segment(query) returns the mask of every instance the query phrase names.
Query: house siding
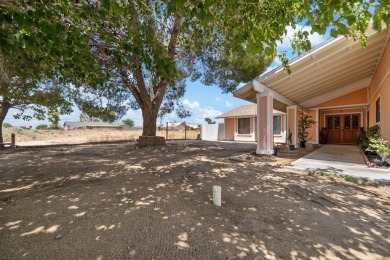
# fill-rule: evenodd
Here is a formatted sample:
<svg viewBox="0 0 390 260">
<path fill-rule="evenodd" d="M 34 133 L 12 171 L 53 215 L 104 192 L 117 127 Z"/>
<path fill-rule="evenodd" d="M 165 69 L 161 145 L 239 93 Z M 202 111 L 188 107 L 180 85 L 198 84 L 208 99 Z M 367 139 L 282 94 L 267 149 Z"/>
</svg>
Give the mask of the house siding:
<svg viewBox="0 0 390 260">
<path fill-rule="evenodd" d="M 346 106 L 360 104 L 366 104 L 367 102 L 367 88 L 363 88 L 361 89 L 353 92 L 342 96 L 331 100 L 312 107 L 311 108 L 329 107 L 340 106 Z"/>
<path fill-rule="evenodd" d="M 234 138 L 234 118 L 226 118 L 224 119 L 225 125 L 225 139 L 229 140 L 233 140 Z"/>
<path fill-rule="evenodd" d="M 246 118 L 250 117 L 251 123 L 251 130 L 250 134 L 246 135 L 242 135 L 238 134 L 238 129 L 237 131 L 238 123 L 238 118 L 226 118 L 224 119 L 225 127 L 225 140 L 246 141 L 257 141 L 257 117 L 255 116 L 249 116 L 247 117 L 239 117 L 242 118 Z M 286 115 L 282 113 L 281 118 L 282 122 L 281 135 L 274 135 L 274 142 L 279 142 L 283 143 L 286 142 Z"/>
<path fill-rule="evenodd" d="M 387 45 L 383 53 L 382 57 L 374 74 L 373 79 L 368 89 L 369 95 L 369 102 L 368 106 L 369 116 L 369 126 L 372 126 L 376 124 L 376 100 L 380 95 L 380 121 L 379 125 L 382 138 L 390 143 L 390 41 L 388 41 Z"/>
</svg>

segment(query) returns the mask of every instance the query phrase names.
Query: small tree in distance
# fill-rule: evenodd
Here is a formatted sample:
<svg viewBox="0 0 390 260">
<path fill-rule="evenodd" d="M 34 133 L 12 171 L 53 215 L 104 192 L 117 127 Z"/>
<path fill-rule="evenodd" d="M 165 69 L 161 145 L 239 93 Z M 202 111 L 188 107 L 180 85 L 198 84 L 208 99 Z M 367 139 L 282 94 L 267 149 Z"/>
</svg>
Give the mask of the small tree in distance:
<svg viewBox="0 0 390 260">
<path fill-rule="evenodd" d="M 209 124 L 215 124 L 216 122 L 211 120 L 210 118 L 205 118 L 205 121 Z"/>
<path fill-rule="evenodd" d="M 134 127 L 134 121 L 131 119 L 125 119 L 123 120 L 122 121 L 122 122 L 130 127 Z"/>
<path fill-rule="evenodd" d="M 37 130 L 46 129 L 48 128 L 48 125 L 44 124 L 40 125 L 39 124 L 36 128 Z"/>
</svg>

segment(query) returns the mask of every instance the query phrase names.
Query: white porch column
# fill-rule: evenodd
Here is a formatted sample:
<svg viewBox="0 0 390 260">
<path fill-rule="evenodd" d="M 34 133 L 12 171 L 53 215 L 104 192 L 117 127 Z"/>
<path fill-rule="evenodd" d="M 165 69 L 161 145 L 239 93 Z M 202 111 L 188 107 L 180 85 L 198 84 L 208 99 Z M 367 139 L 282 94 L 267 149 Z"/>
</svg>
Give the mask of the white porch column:
<svg viewBox="0 0 390 260">
<path fill-rule="evenodd" d="M 316 133 L 315 138 L 316 136 L 315 144 L 319 144 L 319 126 L 320 122 L 319 113 L 319 109 L 316 109 L 316 118 L 314 119 L 316 122 L 315 126 L 316 128 Z"/>
<path fill-rule="evenodd" d="M 261 93 L 256 95 L 257 101 L 257 147 L 256 154 L 260 154 L 269 155 L 273 154 L 273 97 L 272 93 L 266 92 Z"/>
<path fill-rule="evenodd" d="M 290 129 L 291 133 L 292 133 L 292 144 L 297 148 L 299 147 L 298 140 L 298 127 L 297 123 L 298 119 L 298 107 L 295 105 L 291 106 L 287 106 L 287 137 Z"/>
</svg>

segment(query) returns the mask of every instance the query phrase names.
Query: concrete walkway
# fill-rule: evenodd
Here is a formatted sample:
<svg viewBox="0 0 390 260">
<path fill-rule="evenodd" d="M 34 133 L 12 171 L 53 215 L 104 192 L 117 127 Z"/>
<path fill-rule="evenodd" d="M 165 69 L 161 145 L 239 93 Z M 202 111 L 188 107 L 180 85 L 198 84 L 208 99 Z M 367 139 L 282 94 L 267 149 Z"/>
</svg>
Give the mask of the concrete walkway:
<svg viewBox="0 0 390 260">
<path fill-rule="evenodd" d="M 317 150 L 295 161 L 288 166 L 296 169 L 307 170 L 313 172 L 317 172 L 333 174 L 345 175 L 373 180 L 378 182 L 390 184 L 390 170 L 386 169 L 372 168 L 368 168 L 358 146 L 350 145 L 325 145 Z"/>
</svg>

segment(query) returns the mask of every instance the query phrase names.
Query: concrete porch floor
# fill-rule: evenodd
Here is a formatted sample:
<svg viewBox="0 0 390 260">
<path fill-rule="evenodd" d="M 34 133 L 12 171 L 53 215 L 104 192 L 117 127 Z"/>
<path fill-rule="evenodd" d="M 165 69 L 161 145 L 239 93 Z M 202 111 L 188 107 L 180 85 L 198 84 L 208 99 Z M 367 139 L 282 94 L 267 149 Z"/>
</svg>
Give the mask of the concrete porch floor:
<svg viewBox="0 0 390 260">
<path fill-rule="evenodd" d="M 386 169 L 370 168 L 366 165 L 363 157 L 358 146 L 352 145 L 325 145 L 309 154 L 291 163 L 289 167 L 296 169 L 305 170 L 313 172 L 320 172 L 332 174 L 346 175 L 356 177 L 364 178 L 378 182 L 390 184 L 390 170 Z"/>
</svg>

